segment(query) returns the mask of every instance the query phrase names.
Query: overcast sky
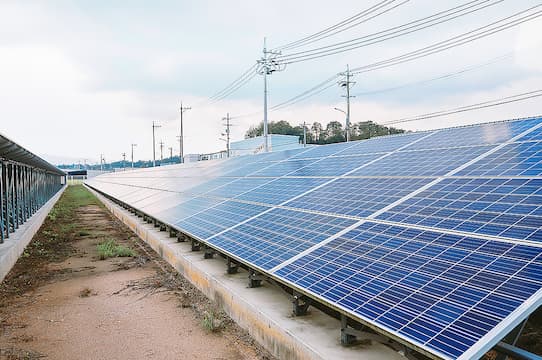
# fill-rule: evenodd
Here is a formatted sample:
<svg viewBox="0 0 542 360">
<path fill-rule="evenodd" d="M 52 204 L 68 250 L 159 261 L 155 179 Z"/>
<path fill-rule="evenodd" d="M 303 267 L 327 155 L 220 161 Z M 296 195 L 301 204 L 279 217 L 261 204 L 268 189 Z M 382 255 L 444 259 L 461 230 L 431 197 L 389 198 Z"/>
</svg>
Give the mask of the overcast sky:
<svg viewBox="0 0 542 360">
<path fill-rule="evenodd" d="M 262 109 L 262 79 L 259 75 L 229 98 L 210 105 L 207 99 L 239 76 L 261 56 L 263 36 L 267 36 L 270 49 L 282 45 L 323 29 L 379 2 L 346 0 L 338 2 L 325 0 L 133 1 L 0 1 L 0 132 L 29 149 L 53 161 L 65 160 L 97 162 L 102 152 L 107 161 L 120 159 L 123 152 L 129 153 L 131 143 L 137 143 L 135 159 L 152 159 L 152 121 L 158 122 L 157 138 L 178 153 L 179 107 L 181 100 L 193 109 L 185 113 L 185 153 L 200 153 L 220 150 L 226 145 L 218 139 L 223 130 L 221 118 L 228 112 L 233 115 L 257 112 Z M 378 122 L 456 107 L 542 88 L 542 20 L 538 19 L 460 47 L 404 64 L 355 76 L 352 122 L 371 120 Z M 505 0 L 483 10 L 419 32 L 342 54 L 287 66 L 285 70 L 271 75 L 269 81 L 271 105 L 287 100 L 350 66 L 357 67 L 405 53 L 478 27 L 540 3 L 529 0 Z M 337 35 L 313 44 L 309 48 L 336 43 L 402 24 L 466 2 L 453 1 L 410 0 L 387 13 Z M 411 130 L 432 128 L 542 114 L 540 97 L 525 102 L 400 125 Z M 344 116 L 332 108 L 345 106 L 337 85 L 310 99 L 269 115 L 270 120 L 286 120 L 290 123 L 344 121 Z M 491 64 L 458 76 L 381 93 L 363 94 L 428 79 L 487 62 Z M 233 140 L 240 139 L 248 127 L 261 121 L 262 114 L 234 119 Z"/>
</svg>

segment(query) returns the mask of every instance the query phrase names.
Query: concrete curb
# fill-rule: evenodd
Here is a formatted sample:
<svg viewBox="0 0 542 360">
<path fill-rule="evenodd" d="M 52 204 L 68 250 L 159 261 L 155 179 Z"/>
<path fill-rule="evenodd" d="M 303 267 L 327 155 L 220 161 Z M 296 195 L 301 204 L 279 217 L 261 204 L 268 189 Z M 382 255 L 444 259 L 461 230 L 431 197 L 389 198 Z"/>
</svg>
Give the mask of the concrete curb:
<svg viewBox="0 0 542 360">
<path fill-rule="evenodd" d="M 168 233 L 160 231 L 92 189 L 87 187 L 118 218 L 203 293 L 222 307 L 231 318 L 250 333 L 253 338 L 279 359 L 365 359 L 370 360 L 393 359 L 405 359 L 401 355 L 386 346 L 376 343 L 359 347 L 344 347 L 340 345 L 340 322 L 312 307 L 308 315 L 301 317 L 291 317 L 292 304 L 284 292 L 268 284 L 256 289 L 247 288 L 247 273 L 243 271 L 237 274 L 227 275 L 225 260 L 218 258 L 204 260 L 202 252 L 192 252 L 190 244 L 177 242 L 176 238 L 169 238 Z"/>
<path fill-rule="evenodd" d="M 9 238 L 5 240 L 3 244 L 0 244 L 0 282 L 3 280 L 15 264 L 22 253 L 33 237 L 38 231 L 47 216 L 66 188 L 66 186 L 64 186 L 30 218 L 13 233 L 11 233 Z"/>
</svg>

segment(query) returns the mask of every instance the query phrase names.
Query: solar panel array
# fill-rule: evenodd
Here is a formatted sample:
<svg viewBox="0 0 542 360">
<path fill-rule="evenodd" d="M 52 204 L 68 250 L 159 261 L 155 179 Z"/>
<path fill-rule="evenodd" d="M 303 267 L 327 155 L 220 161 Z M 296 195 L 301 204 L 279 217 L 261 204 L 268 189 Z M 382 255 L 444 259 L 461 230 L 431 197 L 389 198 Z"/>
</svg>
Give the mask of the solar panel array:
<svg viewBox="0 0 542 360">
<path fill-rule="evenodd" d="M 102 175 L 87 182 L 92 187 L 147 214 L 308 295 L 419 350 L 447 359 L 480 357 L 542 303 L 542 118 L 526 119 L 375 138 L 369 140 L 313 147 L 242 157 Z"/>
</svg>

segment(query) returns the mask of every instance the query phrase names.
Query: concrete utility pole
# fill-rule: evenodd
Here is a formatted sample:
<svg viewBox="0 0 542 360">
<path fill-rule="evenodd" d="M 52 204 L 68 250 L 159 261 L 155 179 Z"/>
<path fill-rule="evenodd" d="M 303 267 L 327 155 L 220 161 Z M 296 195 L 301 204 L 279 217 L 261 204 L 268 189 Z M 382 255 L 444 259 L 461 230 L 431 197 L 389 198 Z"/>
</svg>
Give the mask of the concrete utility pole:
<svg viewBox="0 0 542 360">
<path fill-rule="evenodd" d="M 179 138 L 180 154 L 180 163 L 184 163 L 184 148 L 183 129 L 183 113 L 186 111 L 191 110 L 191 107 L 183 107 L 182 101 L 181 100 L 180 113 L 180 134 Z"/>
<path fill-rule="evenodd" d="M 256 62 L 261 65 L 258 70 L 259 74 L 263 75 L 264 85 L 264 112 L 263 125 L 264 147 L 264 151 L 269 152 L 268 128 L 268 94 L 267 75 L 269 75 L 276 71 L 281 71 L 285 69 L 285 65 L 280 63 L 274 59 L 282 53 L 278 52 L 268 51 L 266 45 L 266 38 L 264 37 L 263 51 L 263 55 L 261 59 Z"/>
<path fill-rule="evenodd" d="M 227 156 L 229 159 L 230 155 L 230 129 L 232 125 L 231 124 L 229 114 L 228 112 L 226 117 L 221 120 L 223 120 L 227 121 L 226 122 L 225 124 L 222 124 L 226 126 L 225 134 L 224 132 L 222 135 L 222 136 L 226 136 L 226 139 L 225 139 L 227 146 Z"/>
<path fill-rule="evenodd" d="M 123 159 L 123 168 L 125 172 L 126 169 L 125 165 L 126 159 L 126 153 L 122 153 Z"/>
<path fill-rule="evenodd" d="M 104 159 L 103 154 L 100 154 L 100 170 L 103 171 L 105 162 L 105 157 Z"/>
<path fill-rule="evenodd" d="M 173 157 L 173 148 L 171 147 L 169 147 L 170 153 L 170 159 L 174 158 Z"/>
<path fill-rule="evenodd" d="M 157 166 L 156 165 L 156 159 L 155 142 L 155 129 L 162 127 L 159 125 L 155 125 L 155 124 L 154 120 L 152 124 L 153 142 L 153 167 Z"/>
<path fill-rule="evenodd" d="M 163 154 L 164 142 L 161 140 L 159 144 L 160 146 L 160 165 L 162 164 L 163 160 Z"/>
<path fill-rule="evenodd" d="M 351 79 L 353 76 L 349 69 L 349 65 L 347 65 L 347 71 L 340 75 L 344 76 L 344 80 L 339 81 L 338 84 L 346 90 L 346 95 L 342 95 L 342 97 L 345 97 L 347 101 L 347 108 L 346 112 L 345 137 L 347 142 L 350 141 L 351 134 L 350 133 L 350 98 L 356 97 L 351 95 L 350 94 L 350 88 L 356 83 L 351 81 Z"/>
<path fill-rule="evenodd" d="M 306 131 L 306 123 L 304 120 L 303 125 L 303 147 L 306 147 L 307 134 Z"/>
<path fill-rule="evenodd" d="M 133 170 L 134 166 L 134 147 L 138 146 L 136 145 L 138 144 L 132 143 L 131 146 L 131 167 Z"/>
</svg>

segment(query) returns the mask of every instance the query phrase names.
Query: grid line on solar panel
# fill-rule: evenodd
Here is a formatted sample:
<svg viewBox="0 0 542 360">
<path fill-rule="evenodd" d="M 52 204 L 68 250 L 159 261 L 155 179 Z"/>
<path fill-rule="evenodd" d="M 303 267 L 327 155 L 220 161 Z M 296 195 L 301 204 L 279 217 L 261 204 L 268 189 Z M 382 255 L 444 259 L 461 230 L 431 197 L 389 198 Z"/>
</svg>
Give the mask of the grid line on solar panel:
<svg viewBox="0 0 542 360">
<path fill-rule="evenodd" d="M 433 351 L 442 352 L 453 358 L 458 356 L 507 315 L 542 286 L 542 281 L 535 275 L 537 270 L 542 268 L 539 260 L 534 265 L 533 259 L 540 256 L 542 250 L 514 244 L 506 245 L 465 237 L 379 224 L 364 223 L 357 229 L 274 273 L 299 286 L 303 287 L 317 295 L 392 331 L 422 343 Z M 409 240 L 414 235 L 427 244 L 421 248 L 419 244 L 412 249 L 417 253 L 425 249 L 430 253 L 435 250 L 426 247 L 441 241 L 445 248 L 438 255 L 461 251 L 466 246 L 468 255 L 463 257 L 452 254 L 458 266 L 470 255 L 479 268 L 469 273 L 456 272 L 447 264 L 440 264 L 435 260 L 410 263 L 412 256 L 393 257 L 393 249 L 398 246 L 411 246 Z M 451 328 L 454 340 L 461 347 L 454 350 L 442 348 L 447 344 L 439 344 Z M 388 243 L 390 251 L 379 252 L 367 245 L 372 242 L 377 245 Z M 508 278 L 485 270 L 497 267 L 503 271 L 508 271 Z M 461 275 L 462 283 L 446 277 L 434 277 L 435 273 L 453 278 Z M 526 275 L 530 279 L 519 284 L 517 274 Z M 478 255 L 484 260 L 479 264 L 474 260 Z M 417 268 L 424 267 L 430 272 L 419 272 Z M 462 244 L 457 250 L 450 246 L 457 244 Z M 339 284 L 345 285 L 338 293 Z M 372 236 L 366 235 L 373 228 Z M 510 266 L 512 258 L 516 266 Z M 427 337 L 429 330 L 434 335 Z M 349 278 L 357 281 L 348 283 Z M 333 281 L 325 280 L 334 277 Z M 526 288 L 527 283 L 533 284 Z"/>
<path fill-rule="evenodd" d="M 437 152 L 430 150 L 404 151 L 397 151 L 386 157 L 359 170 L 353 172 L 348 175 L 373 176 L 442 176 L 452 171 L 462 165 L 484 154 L 493 149 L 493 146 L 479 146 L 477 147 L 452 148 Z"/>
<path fill-rule="evenodd" d="M 263 269 L 269 269 L 289 258 L 351 225 L 357 221 L 354 220 L 329 216 L 318 215 L 296 211 L 275 208 L 230 229 L 209 237 L 206 241 L 212 245 L 220 248 Z"/>
<path fill-rule="evenodd" d="M 428 135 L 434 131 L 429 132 L 424 132 L 405 134 L 390 136 L 381 136 L 365 140 L 356 141 L 354 146 L 346 148 L 330 156 L 334 157 L 337 156 L 342 156 L 366 154 L 379 153 L 383 153 L 395 151 L 400 148 L 407 148 L 417 140 Z"/>
<path fill-rule="evenodd" d="M 436 135 L 425 140 L 412 145 L 408 149 L 417 150 L 464 146 L 475 145 L 473 146 L 500 144 L 509 141 L 540 123 L 541 118 L 526 119 L 511 121 L 504 121 L 491 123 L 471 125 L 444 129 L 439 130 Z"/>
<path fill-rule="evenodd" d="M 182 220 L 175 225 L 193 235 L 200 240 L 204 240 L 219 232 L 240 222 L 263 212 L 271 208 L 265 206 L 241 203 L 233 201 L 225 201 L 195 214 Z"/>
<path fill-rule="evenodd" d="M 383 220 L 472 233 L 538 242 L 542 242 L 542 179 L 492 178 L 447 178 L 406 200 L 378 216 L 377 219 Z"/>
<path fill-rule="evenodd" d="M 284 206 L 292 207 L 307 210 L 312 210 L 343 215 L 359 217 L 365 217 L 407 195 L 416 189 L 434 180 L 434 178 L 343 178 L 335 181 L 294 200 L 285 203 Z"/>
<path fill-rule="evenodd" d="M 467 176 L 538 176 L 542 175 L 542 142 L 523 142 L 521 143 L 511 143 L 502 148 L 498 151 L 475 163 L 458 173 L 458 175 Z"/>
</svg>

